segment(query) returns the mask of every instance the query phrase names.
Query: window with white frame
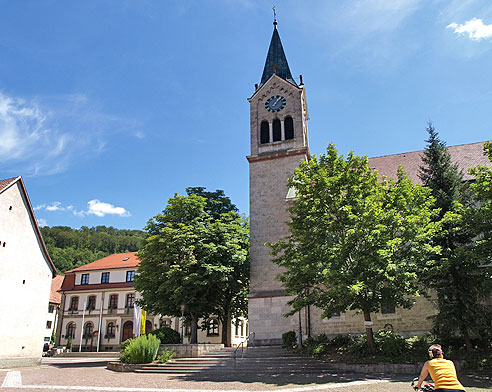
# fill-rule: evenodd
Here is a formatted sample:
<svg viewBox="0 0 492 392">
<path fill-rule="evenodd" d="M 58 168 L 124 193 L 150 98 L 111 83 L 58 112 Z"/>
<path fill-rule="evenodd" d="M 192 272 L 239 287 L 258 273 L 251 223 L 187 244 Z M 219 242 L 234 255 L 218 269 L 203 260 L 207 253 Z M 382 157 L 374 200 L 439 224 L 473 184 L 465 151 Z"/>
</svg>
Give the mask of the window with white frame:
<svg viewBox="0 0 492 392">
<path fill-rule="evenodd" d="M 81 285 L 85 285 L 89 284 L 89 274 L 82 274 L 81 277 Z"/>
<path fill-rule="evenodd" d="M 76 326 L 74 322 L 70 322 L 69 324 L 68 322 L 66 329 L 66 333 L 65 338 L 67 339 L 70 337 L 72 340 L 75 336 L 75 334 Z"/>
<path fill-rule="evenodd" d="M 126 276 L 126 282 L 134 282 L 135 275 L 135 271 L 127 271 Z"/>
<path fill-rule="evenodd" d="M 133 293 L 128 293 L 126 297 L 126 303 L 125 307 L 128 308 L 133 308 L 135 299 L 135 294 Z"/>
<path fill-rule="evenodd" d="M 217 319 L 216 318 L 212 318 L 208 320 L 207 327 L 207 336 L 218 336 L 219 334 L 219 323 Z"/>
<path fill-rule="evenodd" d="M 101 275 L 101 282 L 102 284 L 107 283 L 109 283 L 109 280 L 110 272 L 103 272 Z"/>
<path fill-rule="evenodd" d="M 77 310 L 78 310 L 79 297 L 77 296 L 73 296 L 71 299 L 70 306 L 68 310 L 72 311 Z"/>
</svg>

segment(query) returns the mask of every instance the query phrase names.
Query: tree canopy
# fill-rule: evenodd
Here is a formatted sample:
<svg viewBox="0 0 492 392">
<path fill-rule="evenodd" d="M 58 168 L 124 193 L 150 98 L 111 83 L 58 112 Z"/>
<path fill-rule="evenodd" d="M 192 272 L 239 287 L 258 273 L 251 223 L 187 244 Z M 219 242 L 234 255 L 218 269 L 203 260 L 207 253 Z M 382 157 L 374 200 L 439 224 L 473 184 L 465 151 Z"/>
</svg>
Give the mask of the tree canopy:
<svg viewBox="0 0 492 392">
<path fill-rule="evenodd" d="M 430 223 L 433 212 L 431 208 L 433 200 L 429 189 L 413 185 L 400 167 L 396 181 L 380 178 L 377 171 L 370 168 L 366 157 L 359 157 L 350 152 L 346 158 L 338 154 L 334 145 L 330 144 L 325 155 L 313 156 L 309 162 L 302 161 L 288 185 L 295 189 L 297 196 L 291 208 L 290 234 L 271 246 L 277 264 L 286 269 L 279 277 L 288 293 L 295 296 L 290 303 L 293 308 L 291 314 L 310 304 L 315 305 L 324 311 L 322 317 L 329 317 L 335 312 L 350 310 L 363 311 L 369 347 L 373 347 L 371 313 L 378 311 L 383 302 L 404 307 L 412 306 L 412 297 L 420 293 L 415 279 L 417 262 L 432 250 L 426 240 L 433 227 Z"/>
<path fill-rule="evenodd" d="M 246 295 L 249 282 L 249 233 L 247 220 L 238 213 L 236 208 L 224 194 L 223 191 L 207 192 L 202 188 L 187 188 L 188 196 L 175 195 L 162 212 L 150 219 L 145 229 L 147 233 L 145 244 L 138 254 L 141 261 L 135 281 L 137 290 L 141 292 L 144 305 L 154 313 L 181 316 L 181 305 L 185 305 L 185 313 L 191 324 L 192 330 L 191 343 L 197 342 L 198 318 L 207 318 L 211 315 L 217 315 L 226 326 L 232 315 L 238 315 L 246 312 Z M 227 340 L 227 328 L 222 336 Z"/>
</svg>

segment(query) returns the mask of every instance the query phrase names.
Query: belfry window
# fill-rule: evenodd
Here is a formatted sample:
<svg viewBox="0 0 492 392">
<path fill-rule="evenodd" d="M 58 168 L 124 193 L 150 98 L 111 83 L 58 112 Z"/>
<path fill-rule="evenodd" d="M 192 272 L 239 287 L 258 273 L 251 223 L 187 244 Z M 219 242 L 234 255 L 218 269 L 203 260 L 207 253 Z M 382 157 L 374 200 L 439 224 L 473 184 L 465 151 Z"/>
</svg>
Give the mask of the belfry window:
<svg viewBox="0 0 492 392">
<path fill-rule="evenodd" d="M 275 119 L 274 121 L 273 119 L 273 141 L 280 141 L 281 139 L 281 123 L 279 119 Z"/>
<path fill-rule="evenodd" d="M 269 125 L 268 121 L 262 121 L 260 129 L 260 142 L 261 144 L 265 144 L 270 142 L 269 137 Z"/>
<path fill-rule="evenodd" d="M 294 137 L 294 126 L 292 117 L 288 116 L 285 119 L 284 123 L 285 129 L 285 138 L 286 140 L 293 139 Z"/>
</svg>

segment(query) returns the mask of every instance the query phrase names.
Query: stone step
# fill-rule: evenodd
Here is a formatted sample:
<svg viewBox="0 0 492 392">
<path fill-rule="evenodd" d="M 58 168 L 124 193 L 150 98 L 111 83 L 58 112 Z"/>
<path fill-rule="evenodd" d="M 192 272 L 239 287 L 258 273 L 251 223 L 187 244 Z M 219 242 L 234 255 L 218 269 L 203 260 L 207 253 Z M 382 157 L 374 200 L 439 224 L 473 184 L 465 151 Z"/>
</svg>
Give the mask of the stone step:
<svg viewBox="0 0 492 392">
<path fill-rule="evenodd" d="M 314 358 L 307 358 L 298 356 L 294 352 L 286 350 L 277 345 L 272 347 L 254 347 L 236 350 L 235 348 L 227 348 L 218 352 L 211 352 L 197 358 L 179 358 L 164 364 L 160 364 L 146 365 L 135 371 L 142 373 L 160 373 L 185 375 L 187 374 L 232 373 L 236 372 L 258 374 L 268 373 L 275 374 L 279 373 L 284 374 L 290 374 L 297 373 L 306 374 L 333 373 L 333 369 L 330 364 Z M 233 359 L 235 351 L 237 358 Z"/>
<path fill-rule="evenodd" d="M 248 368 L 242 368 L 226 367 L 202 369 L 180 369 L 161 367 L 142 367 L 144 368 L 134 370 L 135 372 L 142 373 L 154 373 L 177 374 L 181 375 L 192 374 L 211 374 L 215 373 L 226 374 L 236 373 L 259 374 L 332 374 L 337 371 L 333 369 L 325 368 L 279 368 L 275 367 L 271 368 L 254 369 Z"/>
</svg>

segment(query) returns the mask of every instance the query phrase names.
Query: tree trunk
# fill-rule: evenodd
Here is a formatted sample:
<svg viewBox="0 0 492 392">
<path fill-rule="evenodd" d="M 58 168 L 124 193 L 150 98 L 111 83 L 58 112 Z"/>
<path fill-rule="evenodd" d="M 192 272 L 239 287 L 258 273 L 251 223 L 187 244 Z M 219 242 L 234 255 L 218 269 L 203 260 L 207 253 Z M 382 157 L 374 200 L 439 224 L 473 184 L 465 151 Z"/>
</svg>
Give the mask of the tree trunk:
<svg viewBox="0 0 492 392">
<path fill-rule="evenodd" d="M 471 341 L 470 337 L 466 328 L 463 328 L 462 333 L 465 343 L 467 352 L 472 352 L 474 351 L 472 342 Z"/>
<path fill-rule="evenodd" d="M 375 350 L 375 345 L 373 333 L 371 317 L 370 312 L 363 310 L 365 325 L 367 339 L 368 347 L 370 352 L 374 352 Z"/>
<path fill-rule="evenodd" d="M 222 330 L 221 337 L 221 343 L 224 344 L 225 347 L 227 347 L 227 342 L 228 334 L 226 318 L 220 318 L 221 326 Z"/>
<path fill-rule="evenodd" d="M 223 308 L 223 318 L 221 319 L 222 327 L 222 334 L 221 343 L 226 347 L 231 347 L 232 345 L 231 330 L 231 319 L 230 304 L 226 304 Z"/>
<path fill-rule="evenodd" d="M 191 330 L 190 343 L 193 344 L 197 344 L 198 342 L 197 334 L 198 332 L 198 318 L 195 313 L 191 313 Z"/>
</svg>

